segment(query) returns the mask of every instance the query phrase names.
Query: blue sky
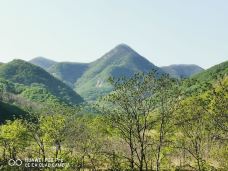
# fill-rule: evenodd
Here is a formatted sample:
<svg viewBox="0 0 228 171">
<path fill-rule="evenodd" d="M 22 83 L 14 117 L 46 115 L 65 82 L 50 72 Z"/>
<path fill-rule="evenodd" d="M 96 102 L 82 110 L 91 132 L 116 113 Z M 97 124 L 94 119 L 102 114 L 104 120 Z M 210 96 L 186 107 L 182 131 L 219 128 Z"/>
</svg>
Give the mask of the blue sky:
<svg viewBox="0 0 228 171">
<path fill-rule="evenodd" d="M 197 64 L 205 68 L 207 68 L 228 59 L 228 0 L 120 0 L 16 0 L 2 0 L 0 3 L 0 61 L 7 62 L 15 58 L 19 58 L 27 60 L 37 56 L 43 56 L 58 61 L 90 62 L 100 57 L 105 53 L 120 43 L 126 43 L 153 63 L 159 66 L 184 63 L 187 64 Z"/>
</svg>

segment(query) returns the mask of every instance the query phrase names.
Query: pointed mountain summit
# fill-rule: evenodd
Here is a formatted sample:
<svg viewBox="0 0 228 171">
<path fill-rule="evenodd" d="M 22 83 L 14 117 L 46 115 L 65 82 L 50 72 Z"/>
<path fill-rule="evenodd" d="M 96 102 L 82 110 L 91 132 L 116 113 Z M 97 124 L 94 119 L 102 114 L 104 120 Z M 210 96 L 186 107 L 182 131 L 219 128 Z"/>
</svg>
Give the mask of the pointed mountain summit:
<svg viewBox="0 0 228 171">
<path fill-rule="evenodd" d="M 112 87 L 107 83 L 107 79 L 111 76 L 116 78 L 124 76 L 129 77 L 138 72 L 148 72 L 154 69 L 159 73 L 164 73 L 162 70 L 140 55 L 127 45 L 123 44 L 120 44 L 97 60 L 89 64 L 88 68 L 75 84 L 76 86 L 75 90 L 87 100 L 93 100 L 100 96 L 105 94 L 111 91 Z"/>
<path fill-rule="evenodd" d="M 155 69 L 159 70 L 159 68 L 157 67 L 145 58 L 132 49 L 132 48 L 125 44 L 120 44 L 101 57 L 101 58 L 90 64 L 94 66 L 100 65 L 99 66 L 100 70 L 101 70 L 109 65 L 122 66 L 126 68 L 132 68 L 130 69 L 136 72 L 148 72 L 148 69 Z M 132 74 L 131 72 L 130 76 Z M 119 75 L 120 74 L 116 75 L 119 76 Z"/>
<path fill-rule="evenodd" d="M 29 62 L 35 65 L 39 66 L 44 69 L 48 69 L 49 68 L 53 65 L 57 63 L 56 61 L 51 60 L 44 57 L 38 57 L 34 58 L 31 60 Z"/>
<path fill-rule="evenodd" d="M 125 56 L 127 55 L 131 56 L 129 55 L 133 56 L 140 55 L 130 47 L 128 45 L 121 43 L 123 44 L 120 44 L 115 47 L 104 55 L 103 54 L 103 58 L 114 58 L 112 57 L 120 58 Z"/>
<path fill-rule="evenodd" d="M 34 93 L 36 89 L 36 93 L 38 93 L 33 95 L 36 96 L 45 91 L 60 101 L 64 102 L 68 104 L 76 104 L 82 102 L 83 100 L 78 94 L 69 87 L 59 80 L 57 79 L 53 76 L 40 67 L 34 65 L 30 63 L 17 59 L 19 60 L 14 60 L 0 67 L 0 78 L 16 83 L 24 85 L 28 87 L 29 88 L 33 88 L 32 90 L 30 89 L 30 93 Z"/>
</svg>

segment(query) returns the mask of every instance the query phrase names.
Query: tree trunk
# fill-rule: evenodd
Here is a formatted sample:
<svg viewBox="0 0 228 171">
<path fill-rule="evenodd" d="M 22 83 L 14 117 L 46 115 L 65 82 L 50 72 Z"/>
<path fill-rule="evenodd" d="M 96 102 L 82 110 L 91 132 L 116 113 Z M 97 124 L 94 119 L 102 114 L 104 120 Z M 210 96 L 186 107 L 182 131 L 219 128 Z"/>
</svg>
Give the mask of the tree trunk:
<svg viewBox="0 0 228 171">
<path fill-rule="evenodd" d="M 160 171 L 160 167 L 161 157 L 161 152 L 163 141 L 163 119 L 162 119 L 160 131 L 159 142 L 157 154 L 156 167 L 156 171 Z"/>
<path fill-rule="evenodd" d="M 60 141 L 57 140 L 55 143 L 56 149 L 55 157 L 57 160 L 58 156 L 60 150 L 61 152 L 61 146 Z"/>
<path fill-rule="evenodd" d="M 12 157 L 15 161 L 16 159 L 16 150 L 14 146 L 12 149 Z"/>
<path fill-rule="evenodd" d="M 132 171 L 134 170 L 134 148 L 132 140 L 132 133 L 131 129 L 129 133 L 130 135 L 129 141 L 130 153 L 131 156 L 130 157 L 130 167 Z"/>
<path fill-rule="evenodd" d="M 45 162 L 46 157 L 45 152 L 44 146 L 43 143 L 42 143 L 40 148 L 42 153 L 43 162 Z"/>
</svg>

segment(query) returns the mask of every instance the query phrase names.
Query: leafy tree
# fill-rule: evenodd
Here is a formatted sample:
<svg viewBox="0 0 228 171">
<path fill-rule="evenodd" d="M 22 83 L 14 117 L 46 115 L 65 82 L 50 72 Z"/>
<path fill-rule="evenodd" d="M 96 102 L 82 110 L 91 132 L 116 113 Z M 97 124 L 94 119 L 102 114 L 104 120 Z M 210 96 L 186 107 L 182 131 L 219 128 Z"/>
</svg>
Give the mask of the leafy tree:
<svg viewBox="0 0 228 171">
<path fill-rule="evenodd" d="M 3 159 L 5 160 L 8 158 L 16 159 L 17 154 L 18 154 L 24 150 L 29 144 L 29 138 L 28 131 L 25 125 L 22 121 L 23 120 L 16 120 L 12 121 L 7 121 L 6 124 L 0 126 L 0 141 L 1 145 L 3 148 Z"/>
<path fill-rule="evenodd" d="M 53 115 L 51 115 L 41 116 L 40 128 L 44 131 L 44 140 L 49 143 L 50 143 L 55 146 L 55 153 L 54 157 L 57 158 L 58 158 L 58 156 L 61 151 L 61 144 L 64 139 L 65 133 L 64 131 L 66 126 L 66 120 L 64 116 L 63 115 L 55 114 Z"/>
<path fill-rule="evenodd" d="M 203 171 L 207 170 L 207 160 L 206 162 L 207 156 L 207 150 L 209 150 L 207 145 L 211 135 L 210 133 L 211 127 L 210 119 L 211 121 L 210 113 L 208 109 L 209 103 L 209 102 L 204 94 L 200 96 L 196 96 L 190 97 L 182 101 L 179 107 L 178 108 L 176 117 L 177 121 L 178 130 L 180 130 L 179 139 L 179 145 L 177 145 L 177 148 L 181 148 L 187 151 L 193 158 L 196 163 L 196 167 L 198 171 Z"/>
<path fill-rule="evenodd" d="M 157 85 L 156 91 L 154 91 L 153 98 L 154 103 L 156 104 L 156 108 L 154 112 L 157 116 L 156 117 L 156 125 L 157 125 L 155 130 L 159 133 L 158 138 L 156 141 L 155 154 L 156 152 L 156 170 L 159 171 L 161 166 L 162 159 L 164 159 L 168 153 L 168 148 L 172 146 L 172 138 L 174 135 L 175 130 L 174 129 L 173 124 L 174 126 L 174 120 L 173 120 L 176 109 L 179 102 L 182 97 L 181 89 L 179 88 L 180 84 L 177 80 L 169 78 L 166 74 L 158 79 L 156 83 Z"/>
<path fill-rule="evenodd" d="M 65 143 L 64 143 L 66 147 L 70 150 L 70 154 L 71 158 L 74 158 L 72 165 L 73 166 L 77 169 L 90 168 L 94 170 L 96 170 L 104 165 L 105 157 L 103 154 L 104 150 L 105 135 L 106 136 L 107 136 L 105 133 L 105 129 L 101 123 L 103 123 L 102 122 L 99 116 L 92 116 L 84 114 L 83 116 L 71 117 L 71 118 L 68 122 L 66 130 L 67 132 Z"/>
<path fill-rule="evenodd" d="M 228 170 L 227 160 L 228 160 L 227 156 L 228 136 L 227 131 L 228 133 L 228 77 L 226 76 L 222 76 L 217 79 L 209 93 L 208 98 L 209 100 L 210 98 L 210 104 L 209 108 L 211 113 L 212 126 L 213 130 L 211 133 L 213 135 L 213 139 L 216 140 L 216 144 L 214 144 L 213 148 L 213 152 L 214 160 L 218 162 L 221 168 L 224 168 L 224 170 Z"/>
<path fill-rule="evenodd" d="M 174 110 L 172 104 L 177 102 L 174 100 L 178 96 L 176 88 L 174 92 L 172 89 L 177 82 L 171 79 L 167 76 L 160 76 L 158 79 L 156 72 L 154 72 L 147 74 L 135 74 L 132 78 L 128 79 L 124 78 L 115 80 L 110 78 L 110 81 L 114 88 L 114 92 L 105 97 L 102 108 L 105 115 L 110 125 L 118 131 L 120 135 L 129 147 L 130 152 L 129 156 L 125 154 L 125 158 L 129 161 L 131 170 L 137 169 L 136 167 L 140 170 L 144 169 L 148 170 L 148 148 L 152 144 L 149 142 L 148 131 L 156 127 L 157 123 L 159 123 L 158 129 L 159 135 L 159 143 L 156 151 L 157 155 L 157 170 L 161 169 L 160 168 L 161 153 L 164 143 L 164 139 L 170 126 L 169 121 L 171 117 L 170 113 L 171 114 Z M 156 118 L 153 113 L 157 113 L 158 115 Z"/>
<path fill-rule="evenodd" d="M 222 131 L 223 135 L 227 137 L 228 125 L 228 116 L 227 118 L 228 110 L 228 76 L 223 76 L 225 77 L 218 78 L 218 79 L 214 85 L 211 92 L 210 92 L 211 106 L 210 105 L 212 113 L 215 126 L 217 129 L 218 130 Z"/>
</svg>

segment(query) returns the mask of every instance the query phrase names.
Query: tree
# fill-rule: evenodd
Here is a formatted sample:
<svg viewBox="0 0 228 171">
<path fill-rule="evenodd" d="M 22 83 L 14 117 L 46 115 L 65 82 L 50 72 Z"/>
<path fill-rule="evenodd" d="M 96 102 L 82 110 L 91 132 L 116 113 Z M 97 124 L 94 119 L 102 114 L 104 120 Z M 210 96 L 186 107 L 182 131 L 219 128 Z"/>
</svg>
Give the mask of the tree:
<svg viewBox="0 0 228 171">
<path fill-rule="evenodd" d="M 168 77 L 168 75 L 160 76 L 155 73 L 157 72 L 152 72 L 148 74 L 141 73 L 135 74 L 131 79 L 122 78 L 116 80 L 112 78 L 110 81 L 114 88 L 114 91 L 103 99 L 102 105 L 103 112 L 107 118 L 107 120 L 112 127 L 118 130 L 119 134 L 128 145 L 131 154 L 123 156 L 129 160 L 131 170 L 138 168 L 138 170 L 148 169 L 148 149 L 151 145 L 148 134 L 151 129 L 156 127 L 156 124 L 159 123 L 158 129 L 159 135 L 159 144 L 156 151 L 157 155 L 157 170 L 160 169 L 161 152 L 164 144 L 164 139 L 170 126 L 169 121 L 174 110 L 172 104 L 176 103 L 175 99 L 178 97 L 177 81 Z M 155 112 L 158 116 L 154 116 Z"/>
<path fill-rule="evenodd" d="M 147 132 L 153 125 L 151 118 L 150 113 L 153 108 L 153 104 L 150 98 L 154 89 L 156 88 L 156 84 L 152 84 L 156 82 L 155 74 L 149 74 L 148 75 L 142 74 L 136 74 L 130 79 L 123 78 L 116 80 L 110 77 L 110 83 L 114 86 L 114 91 L 103 99 L 105 106 L 101 107 L 104 109 L 103 112 L 107 118 L 107 120 L 111 126 L 117 130 L 121 136 L 128 146 L 130 151 L 130 155 L 126 154 L 122 157 L 128 159 L 131 170 L 135 170 L 137 166 L 138 170 L 148 169 L 146 156 L 148 145 Z"/>
<path fill-rule="evenodd" d="M 3 159 L 5 160 L 8 158 L 16 159 L 18 153 L 21 152 L 22 152 L 23 149 L 29 145 L 29 138 L 28 131 L 25 125 L 22 121 L 17 119 L 18 120 L 11 121 L 7 121 L 6 124 L 2 125 L 0 128 L 0 142 L 3 148 Z"/>
<path fill-rule="evenodd" d="M 228 115 L 227 117 L 228 111 L 228 76 L 224 75 L 226 76 L 218 78 L 216 82 L 213 86 L 211 92 L 210 90 L 209 97 L 207 97 L 211 100 L 211 104 L 210 107 L 213 117 L 214 124 L 218 131 L 222 132 L 223 136 L 227 137 L 228 127 Z"/>
<path fill-rule="evenodd" d="M 211 136 L 210 132 L 212 123 L 210 123 L 211 119 L 210 114 L 208 107 L 209 105 L 209 101 L 205 95 L 206 94 L 202 95 L 201 95 L 189 97 L 182 101 L 176 112 L 177 112 L 176 119 L 176 123 L 177 127 L 180 132 L 179 136 L 179 140 L 178 142 L 180 143 L 177 147 L 185 150 L 191 155 L 196 162 L 196 166 L 198 171 L 205 171 L 207 166 L 206 159 L 208 147 L 208 140 L 209 142 Z"/>
<path fill-rule="evenodd" d="M 224 76 L 219 76 L 216 82 L 215 82 L 210 90 L 208 97 L 210 101 L 210 105 L 209 107 L 211 115 L 212 125 L 213 130 L 211 132 L 213 139 L 216 140 L 216 144 L 213 147 L 213 155 L 219 164 L 222 169 L 223 167 L 225 171 L 226 170 L 228 169 L 227 159 L 228 160 L 227 152 L 228 138 L 228 76 L 226 75 Z"/>
<path fill-rule="evenodd" d="M 30 135 L 33 140 L 38 147 L 38 152 L 37 152 L 39 157 L 41 157 L 44 162 L 46 158 L 46 150 L 45 146 L 46 146 L 44 138 L 45 130 L 44 131 L 41 127 L 41 122 L 42 122 L 41 118 L 41 114 L 39 113 L 29 112 L 28 110 L 28 117 L 25 122 L 30 133 Z"/>
<path fill-rule="evenodd" d="M 157 87 L 153 95 L 153 100 L 156 105 L 156 108 L 154 112 L 155 112 L 157 116 L 156 119 L 156 130 L 159 134 L 158 139 L 156 142 L 155 153 L 156 151 L 156 170 L 159 171 L 160 169 L 162 159 L 167 155 L 167 150 L 163 149 L 165 147 L 170 147 L 172 143 L 172 136 L 174 136 L 174 116 L 177 106 L 180 101 L 182 97 L 182 93 L 180 87 L 179 89 L 180 84 L 178 80 L 172 79 L 167 75 L 164 75 L 158 79 L 156 83 Z"/>
<path fill-rule="evenodd" d="M 102 167 L 104 164 L 104 151 L 105 137 L 108 135 L 104 133 L 106 129 L 103 125 L 100 117 L 98 116 L 94 116 L 85 114 L 82 116 L 77 116 L 71 117 L 71 118 L 67 123 L 67 127 L 66 129 L 67 133 L 65 143 L 64 142 L 66 148 L 70 149 L 70 156 L 74 159 L 72 165 L 76 168 L 74 169 L 79 169 L 92 168 L 93 170 L 97 170 L 97 168 Z"/>
<path fill-rule="evenodd" d="M 61 143 L 63 142 L 65 135 L 66 121 L 65 123 L 66 119 L 63 115 L 56 114 L 52 115 L 42 115 L 41 118 L 40 127 L 41 129 L 44 133 L 44 140 L 48 143 L 55 146 L 55 153 L 54 157 L 57 158 L 58 158 L 58 156 L 61 151 Z"/>
<path fill-rule="evenodd" d="M 33 111 L 26 111 L 28 112 L 28 116 L 26 119 L 27 127 L 28 127 L 32 137 L 38 147 L 38 151 L 39 157 L 41 156 L 44 162 L 48 152 L 46 148 L 54 145 L 55 147 L 55 152 L 54 156 L 56 159 L 61 151 L 61 149 L 62 143 L 66 135 L 66 125 L 68 121 L 68 119 L 70 115 L 74 115 L 78 110 L 79 109 L 74 107 L 65 105 L 65 104 L 48 103 L 44 105 L 39 110 L 35 112 Z"/>
</svg>

